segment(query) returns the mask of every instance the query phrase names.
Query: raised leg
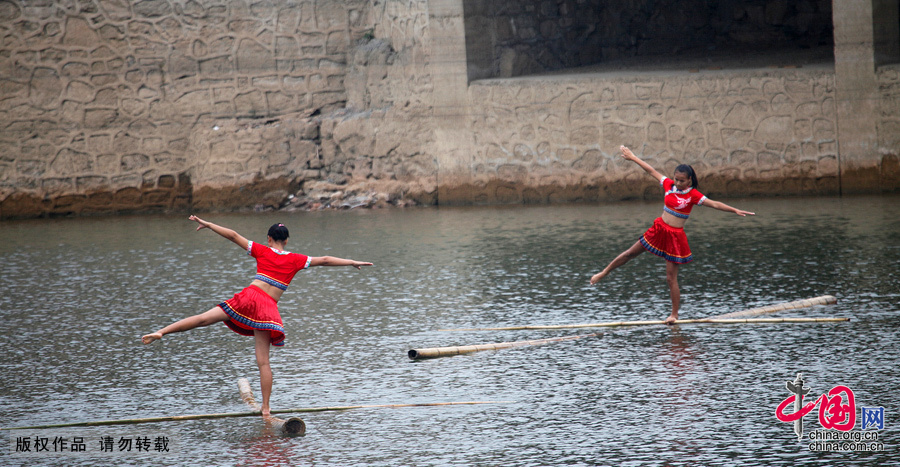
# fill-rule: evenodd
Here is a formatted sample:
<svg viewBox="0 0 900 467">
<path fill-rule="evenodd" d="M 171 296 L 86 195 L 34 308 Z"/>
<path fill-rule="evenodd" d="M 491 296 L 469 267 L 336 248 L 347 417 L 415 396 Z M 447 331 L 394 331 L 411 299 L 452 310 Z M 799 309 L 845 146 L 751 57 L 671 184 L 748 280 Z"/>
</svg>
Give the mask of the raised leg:
<svg viewBox="0 0 900 467">
<path fill-rule="evenodd" d="M 219 307 L 217 306 L 205 312 L 180 320 L 163 328 L 156 332 L 142 336 L 142 343 L 149 344 L 163 337 L 164 335 L 175 332 L 182 332 L 199 327 L 205 326 L 230 319 L 229 316 Z"/>
<path fill-rule="evenodd" d="M 592 276 L 590 283 L 592 286 L 604 278 L 613 270 L 623 265 L 645 251 L 643 245 L 638 241 L 619 255 L 612 261 L 599 273 Z"/>
</svg>

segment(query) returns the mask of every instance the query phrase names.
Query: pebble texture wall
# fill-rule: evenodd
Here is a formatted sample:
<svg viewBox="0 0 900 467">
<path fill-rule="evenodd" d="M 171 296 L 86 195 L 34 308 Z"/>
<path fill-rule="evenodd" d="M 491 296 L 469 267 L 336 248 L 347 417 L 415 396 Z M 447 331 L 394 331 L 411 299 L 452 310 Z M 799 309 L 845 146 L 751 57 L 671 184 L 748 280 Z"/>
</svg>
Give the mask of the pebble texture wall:
<svg viewBox="0 0 900 467">
<path fill-rule="evenodd" d="M 897 65 L 879 63 L 873 88 L 860 109 L 874 108 L 873 143 L 852 160 L 855 173 L 842 172 L 837 133 L 841 89 L 831 65 L 770 69 L 697 69 L 662 74 L 628 69 L 602 73 L 475 80 L 472 71 L 510 77 L 533 70 L 512 66 L 535 60 L 543 69 L 582 64 L 615 56 L 653 51 L 648 40 L 625 46 L 604 38 L 599 49 L 574 40 L 566 53 L 535 49 L 545 33 L 559 46 L 585 22 L 566 23 L 585 6 L 601 13 L 623 3 L 565 0 L 494 2 L 467 0 L 0 0 L 0 218 L 127 213 L 131 212 L 347 208 L 360 206 L 597 200 L 656 195 L 655 187 L 617 159 L 616 148 L 624 142 L 668 173 L 677 161 L 695 164 L 707 191 L 722 196 L 838 193 L 842 182 L 856 175 L 860 189 L 878 193 L 899 190 L 900 79 Z M 771 1 L 763 7 L 732 14 L 733 23 L 751 17 L 797 29 L 802 5 L 814 5 L 813 13 L 824 11 L 821 1 Z M 488 41 L 471 35 L 487 25 L 490 11 L 496 14 Z M 530 12 L 535 21 L 530 30 L 519 27 Z M 649 11 L 634 10 L 648 21 L 661 21 Z M 541 62 L 555 53 L 559 62 Z"/>
<path fill-rule="evenodd" d="M 658 186 L 633 164 L 623 163 L 617 149 L 621 143 L 629 146 L 644 159 L 669 176 L 678 163 L 691 163 L 702 179 L 705 193 L 711 196 L 742 196 L 761 193 L 782 194 L 834 194 L 838 192 L 838 173 L 833 73 L 821 68 L 745 72 L 713 71 L 691 72 L 687 70 L 656 74 L 630 75 L 607 73 L 603 77 L 527 79 L 510 88 L 501 80 L 472 85 L 473 101 L 485 103 L 472 116 L 472 127 L 484 129 L 476 135 L 477 158 L 472 171 L 483 179 L 501 182 L 476 195 L 482 199 L 497 197 L 512 201 L 541 202 L 578 199 L 595 200 L 658 195 Z"/>
</svg>

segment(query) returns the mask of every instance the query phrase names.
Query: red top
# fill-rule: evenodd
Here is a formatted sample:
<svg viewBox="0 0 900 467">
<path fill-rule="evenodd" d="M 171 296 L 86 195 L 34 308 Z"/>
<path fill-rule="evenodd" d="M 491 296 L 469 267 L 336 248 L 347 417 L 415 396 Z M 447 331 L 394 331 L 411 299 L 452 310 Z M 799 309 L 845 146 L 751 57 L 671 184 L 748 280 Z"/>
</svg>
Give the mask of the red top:
<svg viewBox="0 0 900 467">
<path fill-rule="evenodd" d="M 701 205 L 708 198 L 697 190 L 692 188 L 682 191 L 677 189 L 673 180 L 667 177 L 663 177 L 660 181 L 665 191 L 664 202 L 664 211 L 683 219 L 688 219 L 693 205 Z"/>
<path fill-rule="evenodd" d="M 296 273 L 310 266 L 310 258 L 306 255 L 279 250 L 250 241 L 248 241 L 248 254 L 257 259 L 257 272 L 255 278 L 274 286 L 285 291 Z"/>
</svg>

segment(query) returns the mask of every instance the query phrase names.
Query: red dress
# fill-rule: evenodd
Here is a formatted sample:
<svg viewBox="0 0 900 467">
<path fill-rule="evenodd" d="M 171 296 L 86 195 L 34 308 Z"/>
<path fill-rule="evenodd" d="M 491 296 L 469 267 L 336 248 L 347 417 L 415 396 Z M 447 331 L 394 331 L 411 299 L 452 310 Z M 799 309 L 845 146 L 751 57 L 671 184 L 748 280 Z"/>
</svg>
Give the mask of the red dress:
<svg viewBox="0 0 900 467">
<path fill-rule="evenodd" d="M 640 241 L 642 245 L 646 250 L 671 262 L 685 264 L 692 261 L 692 254 L 683 228 L 670 226 L 660 217 L 655 220 L 653 225 L 641 236 Z M 707 198 L 697 190 L 692 188 L 682 191 L 677 189 L 673 180 L 664 176 L 660 181 L 665 191 L 664 202 L 664 211 L 679 218 L 687 219 L 694 205 L 701 205 Z"/>
<path fill-rule="evenodd" d="M 253 336 L 255 330 L 266 330 L 270 332 L 270 341 L 272 345 L 283 346 L 285 336 L 282 319 L 274 299 L 258 287 L 251 285 L 236 294 L 232 299 L 224 301 L 218 305 L 231 318 L 223 322 L 231 329 L 242 335 Z M 283 251 L 249 241 L 247 250 L 257 261 L 257 272 L 255 278 L 281 289 L 286 290 L 294 275 L 301 270 L 309 267 L 310 258 L 305 255 Z"/>
</svg>

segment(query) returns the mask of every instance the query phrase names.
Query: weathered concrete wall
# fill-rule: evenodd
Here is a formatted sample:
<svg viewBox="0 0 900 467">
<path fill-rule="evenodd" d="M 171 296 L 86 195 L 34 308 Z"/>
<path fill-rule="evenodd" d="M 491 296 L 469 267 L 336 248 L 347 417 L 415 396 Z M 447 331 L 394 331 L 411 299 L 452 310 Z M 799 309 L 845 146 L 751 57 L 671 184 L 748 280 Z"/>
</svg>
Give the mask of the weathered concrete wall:
<svg viewBox="0 0 900 467">
<path fill-rule="evenodd" d="M 879 68 L 877 78 L 879 90 L 879 101 L 877 125 L 877 132 L 880 161 L 879 170 L 872 170 L 878 178 L 878 185 L 885 191 L 896 191 L 900 185 L 900 65 L 892 65 Z"/>
<path fill-rule="evenodd" d="M 835 20 L 834 64 L 796 68 L 704 69 L 674 73 L 620 69 L 616 72 L 471 81 L 478 58 L 492 71 L 514 62 L 470 46 L 486 17 L 470 13 L 491 3 L 473 0 L 297 0 L 277 2 L 246 0 L 78 0 L 0 0 L 0 218 L 171 210 L 302 209 L 380 204 L 530 202 L 617 199 L 655 193 L 633 168 L 620 164 L 614 151 L 623 142 L 669 172 L 674 161 L 693 162 L 701 173 L 704 189 L 718 196 L 898 191 L 898 121 L 898 34 L 896 24 L 873 24 L 879 15 L 897 14 L 890 0 L 873 0 L 869 9 L 859 9 L 856 0 L 832 0 Z M 522 1 L 509 6 L 576 12 L 575 4 L 602 6 L 612 3 Z M 777 14 L 813 3 L 770 0 L 762 11 L 765 23 L 789 17 Z M 505 44 L 520 56 L 531 53 L 523 41 Z M 575 30 L 562 28 L 550 35 L 560 40 Z M 633 45 L 600 53 L 627 55 Z M 570 56 L 589 57 L 592 51 L 583 48 Z M 826 11 L 819 1 L 814 12 Z"/>
<path fill-rule="evenodd" d="M 839 123 L 838 132 L 842 193 L 868 193 L 884 190 L 897 190 L 896 186 L 881 184 L 894 178 L 890 171 L 898 152 L 898 147 L 884 147 L 879 144 L 887 136 L 879 134 L 879 128 L 884 128 L 881 109 L 884 92 L 879 88 L 877 50 L 889 51 L 893 48 L 882 46 L 888 42 L 900 43 L 896 28 L 875 27 L 885 19 L 875 16 L 892 10 L 884 8 L 884 1 L 861 2 L 854 0 L 834 0 L 834 34 L 835 40 L 834 57 L 836 115 Z M 882 55 L 882 62 L 890 55 Z"/>
</svg>

